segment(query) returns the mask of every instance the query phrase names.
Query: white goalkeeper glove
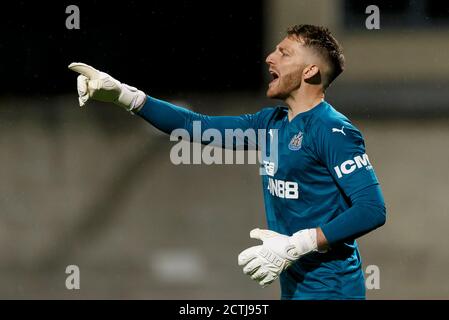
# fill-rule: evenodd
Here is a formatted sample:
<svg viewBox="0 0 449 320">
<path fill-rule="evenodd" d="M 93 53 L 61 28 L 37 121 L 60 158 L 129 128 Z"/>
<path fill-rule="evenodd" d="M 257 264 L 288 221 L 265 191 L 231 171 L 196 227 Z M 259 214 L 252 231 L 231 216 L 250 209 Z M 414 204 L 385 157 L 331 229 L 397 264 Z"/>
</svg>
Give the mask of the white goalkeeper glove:
<svg viewBox="0 0 449 320">
<path fill-rule="evenodd" d="M 316 229 L 305 229 L 297 232 L 290 237 L 270 230 L 262 230 L 257 228 L 250 232 L 250 238 L 258 239 L 263 241 L 263 245 L 255 246 L 249 248 L 240 253 L 238 257 L 238 264 L 243 267 L 243 272 L 263 286 L 270 284 L 278 278 L 280 274 L 299 258 L 313 251 L 318 251 L 317 244 Z"/>
<path fill-rule="evenodd" d="M 124 108 L 129 111 L 137 111 L 144 103 L 146 99 L 145 93 L 133 87 L 123 84 L 109 75 L 83 63 L 71 63 L 68 68 L 80 74 L 77 79 L 77 86 L 80 106 L 84 106 L 90 98 L 100 101 L 107 102 L 112 102 Z"/>
</svg>

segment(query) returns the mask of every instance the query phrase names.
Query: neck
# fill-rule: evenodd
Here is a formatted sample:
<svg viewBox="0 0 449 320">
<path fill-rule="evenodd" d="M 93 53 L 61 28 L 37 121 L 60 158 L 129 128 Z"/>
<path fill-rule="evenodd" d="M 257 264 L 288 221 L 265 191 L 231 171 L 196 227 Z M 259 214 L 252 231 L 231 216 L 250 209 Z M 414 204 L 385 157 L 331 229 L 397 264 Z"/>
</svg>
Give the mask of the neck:
<svg viewBox="0 0 449 320">
<path fill-rule="evenodd" d="M 295 116 L 299 114 L 310 110 L 319 104 L 324 98 L 324 92 L 318 91 L 312 93 L 308 93 L 298 90 L 298 91 L 289 96 L 285 101 L 288 106 L 288 118 L 290 122 Z"/>
</svg>

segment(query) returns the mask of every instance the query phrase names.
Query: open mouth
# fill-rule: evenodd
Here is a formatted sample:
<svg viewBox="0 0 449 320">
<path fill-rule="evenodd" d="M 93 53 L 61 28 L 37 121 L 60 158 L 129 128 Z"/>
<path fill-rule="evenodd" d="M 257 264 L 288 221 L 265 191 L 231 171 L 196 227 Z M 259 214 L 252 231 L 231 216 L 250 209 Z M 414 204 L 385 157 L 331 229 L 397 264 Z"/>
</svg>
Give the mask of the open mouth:
<svg viewBox="0 0 449 320">
<path fill-rule="evenodd" d="M 272 80 L 269 84 L 270 86 L 277 82 L 279 79 L 279 75 L 276 71 L 271 69 L 272 70 L 269 70 L 270 75 L 272 76 Z"/>
</svg>

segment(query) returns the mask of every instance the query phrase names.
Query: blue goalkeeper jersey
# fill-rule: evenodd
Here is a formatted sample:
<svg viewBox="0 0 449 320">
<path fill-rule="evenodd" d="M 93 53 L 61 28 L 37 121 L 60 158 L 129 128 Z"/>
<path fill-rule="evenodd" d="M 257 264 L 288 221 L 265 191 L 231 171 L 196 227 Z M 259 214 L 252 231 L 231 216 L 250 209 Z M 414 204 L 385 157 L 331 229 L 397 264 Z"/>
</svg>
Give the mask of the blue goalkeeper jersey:
<svg viewBox="0 0 449 320">
<path fill-rule="evenodd" d="M 321 226 L 325 235 L 330 238 L 325 226 L 337 216 L 349 208 L 351 195 L 373 185 L 379 184 L 366 152 L 362 136 L 350 121 L 326 102 L 322 102 L 314 108 L 295 117 L 289 122 L 286 108 L 277 108 L 265 110 L 260 113 L 258 125 L 262 128 L 278 129 L 278 158 L 276 162 L 269 158 L 263 162 L 267 173 L 262 178 L 268 228 L 282 234 L 291 235 L 299 230 Z M 282 297 L 286 299 L 311 299 L 318 298 L 335 299 L 350 298 L 359 299 L 365 297 L 365 288 L 361 260 L 355 239 L 345 239 L 346 241 L 335 243 L 329 253 L 314 253 L 302 258 L 280 276 L 282 292 Z M 268 139 L 272 139 L 273 133 L 268 135 Z M 266 147 L 270 148 L 271 144 L 267 142 Z"/>
<path fill-rule="evenodd" d="M 183 128 L 192 133 L 192 121 L 200 121 L 203 131 L 212 128 L 220 130 L 225 134 L 225 129 L 243 129 L 266 130 L 265 143 L 243 139 L 236 139 L 236 143 L 263 145 L 262 182 L 268 228 L 282 234 L 289 235 L 303 229 L 321 227 L 330 245 L 330 250 L 325 253 L 314 252 L 299 259 L 280 276 L 282 299 L 365 299 L 365 286 L 361 260 L 355 238 L 381 226 L 385 221 L 385 207 L 377 178 L 366 152 L 363 138 L 359 130 L 343 115 L 335 110 L 331 105 L 324 101 L 308 111 L 299 114 L 289 121 L 287 108 L 283 107 L 266 108 L 256 113 L 237 116 L 208 116 L 195 113 L 149 96 L 147 102 L 138 114 L 158 128 L 168 133 L 177 128 Z M 274 157 L 273 141 L 277 138 L 278 142 L 277 147 L 277 157 Z"/>
</svg>

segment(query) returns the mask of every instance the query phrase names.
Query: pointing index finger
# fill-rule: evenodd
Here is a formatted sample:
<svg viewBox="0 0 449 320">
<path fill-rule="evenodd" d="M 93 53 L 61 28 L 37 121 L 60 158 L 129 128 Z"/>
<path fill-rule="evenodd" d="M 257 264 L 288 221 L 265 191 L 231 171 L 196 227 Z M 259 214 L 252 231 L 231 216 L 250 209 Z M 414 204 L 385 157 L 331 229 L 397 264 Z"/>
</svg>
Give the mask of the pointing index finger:
<svg viewBox="0 0 449 320">
<path fill-rule="evenodd" d="M 78 63 L 74 62 L 76 63 L 71 63 L 68 67 L 69 69 L 87 77 L 87 78 L 92 79 L 98 78 L 100 76 L 100 72 L 94 68 L 86 64 L 82 63 Z"/>
</svg>

